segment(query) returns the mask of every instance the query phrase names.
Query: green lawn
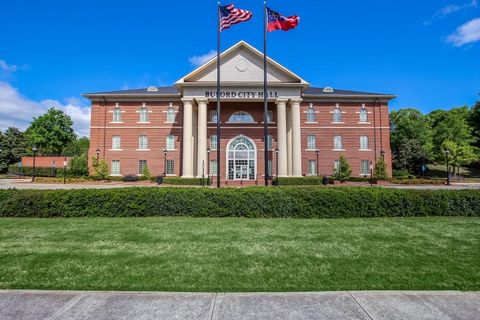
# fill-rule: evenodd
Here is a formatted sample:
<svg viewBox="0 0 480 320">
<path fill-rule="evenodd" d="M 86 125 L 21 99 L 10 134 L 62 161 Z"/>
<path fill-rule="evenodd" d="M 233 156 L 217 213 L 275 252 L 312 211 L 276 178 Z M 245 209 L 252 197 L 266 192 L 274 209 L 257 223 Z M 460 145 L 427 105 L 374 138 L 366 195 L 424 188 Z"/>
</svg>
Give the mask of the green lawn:
<svg viewBox="0 0 480 320">
<path fill-rule="evenodd" d="M 466 181 L 479 182 L 480 182 L 480 169 L 476 168 L 472 168 L 462 167 L 460 169 L 460 174 Z M 428 177 L 429 176 L 433 178 L 442 178 L 442 179 L 446 178 L 446 174 L 447 170 L 445 165 L 435 165 L 431 164 L 427 166 L 429 167 Z"/>
<path fill-rule="evenodd" d="M 30 219 L 0 218 L 0 288 L 118 290 L 207 291 L 289 291 L 393 289 L 480 290 L 480 218 L 408 218 L 309 220 L 295 219 L 189 218 L 106 218 Z"/>
</svg>

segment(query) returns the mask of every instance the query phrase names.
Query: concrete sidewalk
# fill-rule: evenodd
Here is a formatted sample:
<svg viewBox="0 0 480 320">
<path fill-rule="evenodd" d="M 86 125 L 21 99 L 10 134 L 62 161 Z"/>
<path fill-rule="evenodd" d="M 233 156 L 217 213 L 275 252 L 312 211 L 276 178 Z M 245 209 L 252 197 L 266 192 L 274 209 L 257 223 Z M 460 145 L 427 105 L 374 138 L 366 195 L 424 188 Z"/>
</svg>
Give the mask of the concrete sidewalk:
<svg viewBox="0 0 480 320">
<path fill-rule="evenodd" d="M 141 292 L 102 292 L 60 291 L 0 290 L 0 320 L 83 319 L 129 319 L 173 319 L 206 320 L 215 319 L 230 320 L 243 319 L 247 320 L 290 319 L 327 319 L 344 320 L 355 319 L 378 320 L 382 319 L 415 320 L 420 319 L 439 320 L 450 319 L 480 320 L 480 292 L 432 291 L 380 291 L 297 293 L 173 293 Z"/>
</svg>

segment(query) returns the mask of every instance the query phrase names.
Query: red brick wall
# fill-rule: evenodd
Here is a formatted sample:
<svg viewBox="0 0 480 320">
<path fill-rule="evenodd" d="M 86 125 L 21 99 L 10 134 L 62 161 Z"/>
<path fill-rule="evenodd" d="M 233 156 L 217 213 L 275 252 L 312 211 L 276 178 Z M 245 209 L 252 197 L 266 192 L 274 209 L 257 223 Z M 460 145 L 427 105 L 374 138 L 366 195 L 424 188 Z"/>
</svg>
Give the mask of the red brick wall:
<svg viewBox="0 0 480 320">
<path fill-rule="evenodd" d="M 109 103 L 105 106 L 101 106 L 97 103 L 92 103 L 91 144 L 89 155 L 90 160 L 96 157 L 95 150 L 100 149 L 100 158 L 106 160 L 109 167 L 112 160 L 121 160 L 121 171 L 123 175 L 138 173 L 138 160 L 147 160 L 149 168 L 153 175 L 160 175 L 164 170 L 163 150 L 166 142 L 166 135 L 176 135 L 176 150 L 168 152 L 167 158 L 175 160 L 175 173 L 180 176 L 182 172 L 181 156 L 183 131 L 183 103 L 179 100 L 173 101 L 147 102 L 150 124 L 138 124 L 141 102 L 120 102 L 123 123 L 112 123 L 114 103 Z M 316 160 L 315 152 L 307 150 L 307 136 L 311 134 L 316 136 L 317 147 L 320 151 L 319 160 L 319 174 L 328 175 L 332 173 L 335 160 L 343 153 L 352 167 L 352 175 L 357 176 L 360 172 L 360 160 L 375 160 L 375 148 L 377 157 L 383 148 L 389 172 L 391 173 L 391 160 L 388 113 L 388 107 L 386 103 L 374 108 L 372 103 L 366 103 L 369 124 L 359 124 L 359 113 L 362 102 L 338 102 L 343 113 L 343 124 L 333 124 L 331 111 L 335 108 L 335 102 L 314 102 L 318 123 L 306 124 L 306 112 L 309 105 L 308 101 L 301 104 L 302 171 L 305 176 L 308 171 L 308 159 Z M 222 124 L 222 132 L 221 149 L 225 150 L 230 139 L 240 134 L 248 136 L 255 142 L 257 149 L 257 175 L 260 180 L 264 172 L 263 111 L 263 103 L 254 102 L 230 103 L 224 102 L 222 106 L 221 120 Z M 227 124 L 228 119 L 235 111 L 247 111 L 254 117 L 256 124 Z M 165 123 L 169 102 L 179 111 L 174 124 Z M 334 135 L 342 135 L 345 152 L 332 151 Z M 138 136 L 143 134 L 148 136 L 149 151 L 138 151 Z M 111 151 L 113 134 L 121 136 L 121 151 Z M 370 151 L 359 151 L 361 135 L 368 135 Z M 226 172 L 225 152 L 221 152 L 221 175 L 224 179 Z M 273 137 L 276 147 L 276 123 L 269 125 L 269 132 Z M 214 123 L 208 123 L 208 136 L 216 134 L 216 127 Z M 273 111 L 273 121 L 276 121 L 275 104 L 270 102 L 269 109 Z M 212 102 L 208 105 L 208 119 L 210 119 L 210 110 L 216 109 L 216 104 Z M 216 152 L 212 150 L 210 160 L 216 159 Z"/>
<path fill-rule="evenodd" d="M 39 156 L 35 157 L 35 163 L 36 167 L 47 167 L 49 168 L 54 167 L 59 168 L 63 168 L 65 157 L 58 157 L 42 156 Z M 22 162 L 22 166 L 27 167 L 32 167 L 33 165 L 33 157 L 22 157 L 21 164 Z M 67 163 L 70 161 L 71 157 L 66 157 L 67 161 Z"/>
</svg>

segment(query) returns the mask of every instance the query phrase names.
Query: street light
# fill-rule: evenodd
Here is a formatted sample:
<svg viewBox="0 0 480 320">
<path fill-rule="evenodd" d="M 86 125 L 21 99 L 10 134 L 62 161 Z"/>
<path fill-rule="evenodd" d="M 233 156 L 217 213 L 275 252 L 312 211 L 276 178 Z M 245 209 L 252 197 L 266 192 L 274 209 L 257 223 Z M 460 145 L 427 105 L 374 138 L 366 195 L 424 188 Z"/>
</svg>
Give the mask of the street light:
<svg viewBox="0 0 480 320">
<path fill-rule="evenodd" d="M 96 156 L 97 162 L 99 160 L 100 150 L 101 149 L 96 149 Z"/>
<path fill-rule="evenodd" d="M 320 150 L 317 148 L 315 152 L 316 154 L 316 175 L 318 178 L 319 174 L 319 156 Z"/>
<path fill-rule="evenodd" d="M 207 186 L 210 186 L 210 158 L 211 148 L 209 147 L 207 147 L 207 158 L 208 162 L 207 169 Z"/>
<path fill-rule="evenodd" d="M 164 157 L 164 168 L 163 177 L 167 176 L 166 175 L 166 171 L 167 155 L 168 151 L 167 149 L 163 149 Z"/>
<path fill-rule="evenodd" d="M 275 151 L 276 161 L 276 182 L 278 186 L 279 181 L 278 181 L 279 165 L 279 158 L 278 153 L 279 155 L 279 151 L 278 147 L 273 151 Z"/>
<path fill-rule="evenodd" d="M 32 178 L 32 182 L 35 181 L 35 175 L 36 171 L 35 173 L 36 167 L 35 169 L 36 159 L 36 154 L 37 150 L 38 150 L 36 146 L 35 145 L 32 147 L 33 155 L 33 169 Z"/>
<path fill-rule="evenodd" d="M 64 168 L 63 173 L 63 183 L 66 184 L 66 175 L 67 163 L 67 159 L 65 156 L 63 164 Z"/>
<path fill-rule="evenodd" d="M 444 151 L 445 155 L 447 171 L 447 185 L 451 185 L 450 180 L 449 162 L 449 161 L 448 157 L 450 153 L 448 149 L 445 149 Z"/>
</svg>

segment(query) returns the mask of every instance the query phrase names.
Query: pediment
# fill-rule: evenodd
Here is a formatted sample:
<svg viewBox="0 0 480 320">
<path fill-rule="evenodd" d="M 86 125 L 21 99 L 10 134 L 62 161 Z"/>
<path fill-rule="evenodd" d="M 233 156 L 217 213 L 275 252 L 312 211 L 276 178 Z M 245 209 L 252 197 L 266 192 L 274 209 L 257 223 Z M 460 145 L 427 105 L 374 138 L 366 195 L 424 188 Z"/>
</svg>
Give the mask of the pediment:
<svg viewBox="0 0 480 320">
<path fill-rule="evenodd" d="M 229 83 L 263 83 L 264 78 L 263 67 L 263 54 L 252 46 L 241 40 L 240 42 L 223 52 L 220 59 L 221 63 L 220 71 L 222 84 Z M 308 83 L 298 76 L 283 66 L 271 59 L 267 57 L 267 77 L 269 84 L 291 84 L 308 85 Z M 215 57 L 176 82 L 177 85 L 198 83 L 203 84 L 215 83 L 217 79 L 217 59 Z"/>
</svg>

